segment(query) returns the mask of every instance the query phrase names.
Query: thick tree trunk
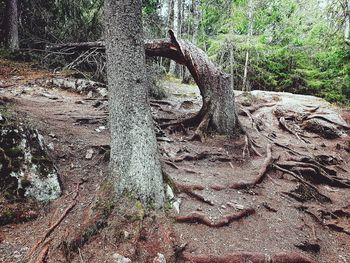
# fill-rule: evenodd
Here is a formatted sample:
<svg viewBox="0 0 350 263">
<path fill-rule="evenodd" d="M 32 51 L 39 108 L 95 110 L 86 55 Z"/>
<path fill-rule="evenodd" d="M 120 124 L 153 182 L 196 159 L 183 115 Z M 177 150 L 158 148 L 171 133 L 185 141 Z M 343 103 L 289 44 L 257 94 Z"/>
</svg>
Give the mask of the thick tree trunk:
<svg viewBox="0 0 350 263">
<path fill-rule="evenodd" d="M 141 15 L 141 0 L 129 1 L 121 1 L 107 0 L 105 4 L 106 28 L 107 73 L 109 88 L 109 101 L 111 132 L 111 156 L 110 165 L 111 173 L 117 194 L 131 193 L 145 205 L 153 205 L 159 208 L 163 206 L 164 195 L 161 168 L 158 154 L 157 145 L 148 99 L 148 93 L 145 68 L 145 55 Z"/>
<path fill-rule="evenodd" d="M 17 0 L 6 0 L 5 3 L 6 4 L 5 13 L 6 18 L 5 19 L 5 26 L 6 40 L 5 44 L 7 49 L 14 50 L 15 50 L 19 48 L 18 26 L 18 15 Z"/>
</svg>

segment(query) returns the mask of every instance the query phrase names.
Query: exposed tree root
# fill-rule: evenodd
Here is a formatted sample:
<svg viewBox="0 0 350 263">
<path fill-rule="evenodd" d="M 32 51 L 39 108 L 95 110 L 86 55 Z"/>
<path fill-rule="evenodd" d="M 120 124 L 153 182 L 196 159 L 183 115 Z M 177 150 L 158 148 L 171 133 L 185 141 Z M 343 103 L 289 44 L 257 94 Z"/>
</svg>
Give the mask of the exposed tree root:
<svg viewBox="0 0 350 263">
<path fill-rule="evenodd" d="M 271 144 L 268 144 L 267 147 L 267 155 L 259 171 L 258 175 L 254 180 L 250 182 L 246 182 L 234 183 L 229 186 L 229 188 L 234 189 L 242 189 L 255 186 L 255 185 L 259 184 L 263 181 L 264 177 L 268 171 L 269 168 L 272 163 L 272 148 Z"/>
<path fill-rule="evenodd" d="M 342 128 L 342 129 L 349 130 L 350 128 L 349 126 L 345 125 L 342 124 L 331 120 L 321 115 L 310 115 L 306 117 L 306 120 L 314 119 L 315 118 L 320 119 L 335 125 Z"/>
<path fill-rule="evenodd" d="M 191 161 L 197 161 L 205 159 L 210 158 L 211 161 L 216 161 L 229 162 L 236 158 L 235 156 L 229 156 L 229 155 L 218 152 L 212 152 L 204 151 L 193 155 L 191 154 L 185 154 L 175 159 L 174 158 L 174 162 Z"/>
<path fill-rule="evenodd" d="M 293 253 L 282 253 L 271 255 L 264 254 L 260 253 L 242 252 L 226 255 L 221 256 L 207 255 L 194 255 L 187 252 L 183 252 L 182 255 L 184 259 L 194 263 L 240 263 L 244 262 L 259 263 L 263 263 L 267 262 L 272 263 L 315 263 L 317 262 L 304 256 L 299 254 Z"/>
<path fill-rule="evenodd" d="M 272 107 L 276 105 L 276 103 L 261 103 L 263 104 L 259 104 L 254 106 L 246 107 L 246 108 L 250 113 L 254 113 L 255 111 L 264 107 Z"/>
<path fill-rule="evenodd" d="M 176 169 L 180 169 L 176 164 L 171 161 L 164 160 L 164 163 Z"/>
<path fill-rule="evenodd" d="M 329 172 L 336 173 L 336 171 L 322 167 L 322 165 L 317 165 L 313 163 L 290 161 L 286 161 L 282 162 L 278 162 L 278 167 L 283 168 L 299 174 L 309 181 L 322 184 L 326 184 L 332 186 L 348 188 L 350 187 L 350 181 L 344 178 L 339 177 L 330 175 Z"/>
<path fill-rule="evenodd" d="M 92 237 L 98 233 L 98 231 L 102 229 L 107 226 L 107 221 L 106 216 L 101 216 L 103 217 L 97 217 L 90 220 L 89 220 L 88 224 L 84 226 L 82 230 L 77 233 L 72 239 L 61 242 L 60 247 L 63 251 L 65 255 L 68 259 L 72 259 L 72 253 L 79 251 L 79 249 L 85 245 Z"/>
<path fill-rule="evenodd" d="M 251 215 L 255 213 L 255 210 L 251 208 L 247 208 L 249 209 L 244 209 L 239 212 L 237 212 L 224 216 L 220 219 L 214 222 L 211 221 L 205 214 L 197 212 L 193 212 L 185 216 L 178 216 L 176 217 L 176 221 L 182 223 L 197 223 L 207 225 L 207 226 L 216 228 L 226 226 L 230 224 L 231 222 L 239 220 L 247 216 Z"/>
<path fill-rule="evenodd" d="M 304 143 L 310 143 L 310 142 L 300 137 L 302 135 L 300 134 L 299 133 L 294 131 L 287 123 L 285 118 L 284 117 L 280 117 L 278 120 L 279 120 L 279 123 L 282 128 L 290 133 L 294 135 L 301 141 Z"/>
<path fill-rule="evenodd" d="M 177 192 L 181 192 L 186 194 L 200 201 L 208 204 L 212 206 L 215 204 L 210 200 L 207 199 L 201 195 L 195 192 L 195 190 L 202 190 L 206 189 L 202 186 L 200 185 L 187 185 L 176 183 L 175 184 L 175 185 Z"/>
<path fill-rule="evenodd" d="M 82 181 L 78 183 L 77 184 L 76 190 L 71 203 L 63 212 L 59 218 L 52 224 L 50 224 L 50 226 L 43 236 L 32 248 L 29 252 L 26 257 L 31 259 L 32 255 L 35 254 L 35 253 L 37 249 L 50 235 L 59 225 L 68 214 L 75 206 L 77 202 L 76 201 L 77 196 L 78 198 L 79 192 L 79 188 L 83 181 Z"/>
<path fill-rule="evenodd" d="M 331 214 L 336 220 L 337 218 L 336 222 L 338 221 L 340 217 L 337 216 L 337 211 L 332 212 L 328 212 L 321 210 L 320 209 L 321 215 L 321 217 L 320 217 L 313 212 L 309 210 L 310 207 L 302 205 L 299 205 L 294 207 L 297 208 L 297 209 L 306 213 L 312 217 L 314 221 L 323 227 L 326 227 L 334 231 L 350 235 L 350 231 L 349 229 L 345 229 L 344 227 L 337 224 L 338 223 L 330 222 L 332 223 L 327 222 L 327 218 L 325 218 L 324 214 Z M 348 216 L 347 214 L 346 218 Z"/>
<path fill-rule="evenodd" d="M 44 246 L 41 252 L 40 252 L 38 257 L 36 261 L 34 262 L 37 263 L 44 263 L 46 262 L 46 258 L 49 251 L 50 245 L 48 241 Z"/>
<path fill-rule="evenodd" d="M 331 202 L 331 199 L 328 197 L 320 193 L 317 188 L 302 178 L 302 177 L 291 171 L 283 168 L 276 164 L 272 164 L 274 165 L 272 166 L 278 170 L 291 175 L 292 176 L 307 187 L 311 189 L 314 193 L 314 198 L 322 203 L 325 202 Z"/>
</svg>

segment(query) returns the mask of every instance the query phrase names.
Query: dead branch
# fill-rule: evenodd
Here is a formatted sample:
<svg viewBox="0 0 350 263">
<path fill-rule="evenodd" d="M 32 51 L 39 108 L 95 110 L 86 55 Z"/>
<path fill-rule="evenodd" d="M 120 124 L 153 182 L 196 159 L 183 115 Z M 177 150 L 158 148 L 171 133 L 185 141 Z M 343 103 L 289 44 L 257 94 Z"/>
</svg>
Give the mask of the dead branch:
<svg viewBox="0 0 350 263">
<path fill-rule="evenodd" d="M 197 212 L 193 212 L 185 216 L 178 216 L 176 217 L 176 221 L 182 223 L 197 223 L 207 225 L 207 226 L 216 228 L 226 226 L 230 224 L 231 222 L 239 220 L 247 216 L 251 215 L 255 213 L 255 210 L 252 208 L 247 208 L 249 209 L 244 209 L 239 212 L 236 212 L 225 216 L 215 222 L 212 222 L 205 214 Z"/>
</svg>

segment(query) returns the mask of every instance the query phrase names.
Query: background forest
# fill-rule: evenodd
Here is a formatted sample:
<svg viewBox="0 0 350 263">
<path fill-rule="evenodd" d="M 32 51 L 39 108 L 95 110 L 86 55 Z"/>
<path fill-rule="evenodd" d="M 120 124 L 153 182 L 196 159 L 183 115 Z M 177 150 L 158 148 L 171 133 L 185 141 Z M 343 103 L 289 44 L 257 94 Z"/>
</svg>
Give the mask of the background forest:
<svg viewBox="0 0 350 263">
<path fill-rule="evenodd" d="M 166 38 L 169 27 L 180 37 L 190 41 L 203 49 L 223 70 L 232 75 L 235 89 L 255 90 L 254 89 L 281 91 L 317 95 L 333 102 L 348 104 L 350 97 L 349 0 L 216 0 L 149 0 L 143 2 L 144 24 L 145 38 Z M 103 0 L 79 0 L 75 1 L 63 0 L 48 1 L 38 0 L 21 0 L 19 4 L 19 26 L 20 46 L 24 51 L 30 49 L 31 59 L 33 55 L 33 49 L 43 50 L 48 44 L 57 43 L 91 41 L 103 39 Z M 185 79 L 188 75 L 183 69 L 168 61 L 157 61 L 164 71 Z M 0 1 L 0 16 L 4 21 L 4 1 Z M 54 67 L 59 65 L 56 60 L 49 66 Z"/>
</svg>

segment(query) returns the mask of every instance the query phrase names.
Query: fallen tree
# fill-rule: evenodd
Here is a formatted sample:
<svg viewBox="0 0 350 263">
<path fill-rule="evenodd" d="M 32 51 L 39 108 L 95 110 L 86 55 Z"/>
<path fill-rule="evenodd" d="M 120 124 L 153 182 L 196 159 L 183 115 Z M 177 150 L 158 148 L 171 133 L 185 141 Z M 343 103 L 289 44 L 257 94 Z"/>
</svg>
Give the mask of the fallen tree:
<svg viewBox="0 0 350 263">
<path fill-rule="evenodd" d="M 147 56 L 154 57 L 160 56 L 168 58 L 186 66 L 190 72 L 200 90 L 203 103 L 201 110 L 194 116 L 180 122 L 186 127 L 192 126 L 197 128 L 195 135 L 200 139 L 204 133 L 212 132 L 224 135 L 234 136 L 242 132 L 237 116 L 235 106 L 234 92 L 231 86 L 231 80 L 229 75 L 219 70 L 203 51 L 194 45 L 186 41 L 176 38 L 175 34 L 171 30 L 169 31 L 170 39 L 153 40 L 145 42 L 145 52 Z M 60 45 L 49 46 L 48 49 L 57 51 L 58 50 L 78 50 L 81 52 L 89 50 L 102 53 L 105 51 L 104 42 L 71 43 Z"/>
</svg>

